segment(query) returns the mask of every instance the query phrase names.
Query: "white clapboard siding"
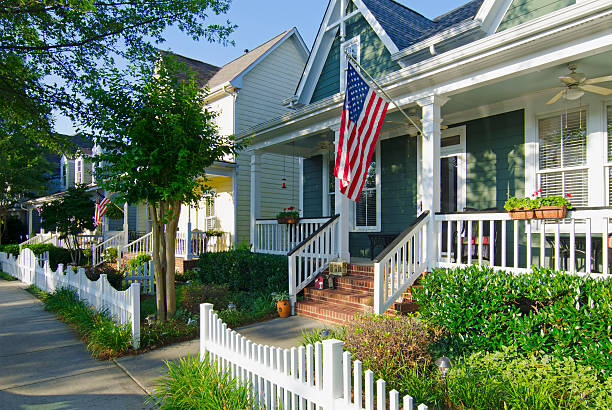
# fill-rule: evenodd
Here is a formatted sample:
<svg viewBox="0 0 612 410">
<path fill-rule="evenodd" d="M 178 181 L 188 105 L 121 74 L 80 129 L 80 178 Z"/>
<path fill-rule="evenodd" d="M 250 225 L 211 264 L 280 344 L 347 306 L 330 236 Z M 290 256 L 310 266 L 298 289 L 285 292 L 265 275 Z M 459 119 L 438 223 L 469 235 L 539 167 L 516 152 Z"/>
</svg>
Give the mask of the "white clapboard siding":
<svg viewBox="0 0 612 410">
<path fill-rule="evenodd" d="M 64 267 L 61 263 L 55 271 L 51 270 L 48 259 L 42 267 L 33 252 L 29 249 L 23 249 L 17 258 L 0 251 L 0 270 L 12 276 L 29 285 L 33 285 L 46 292 L 52 292 L 58 289 L 67 288 L 74 290 L 80 298 L 98 310 L 106 310 L 121 323 L 130 325 L 132 334 L 134 347 L 138 349 L 140 338 L 140 283 L 133 283 L 127 291 L 117 291 L 110 285 L 105 274 L 100 275 L 98 281 L 90 281 L 87 277 L 83 268 Z"/>
<path fill-rule="evenodd" d="M 301 409 L 346 410 L 381 409 L 399 410 L 401 403 L 403 410 L 413 410 L 413 399 L 409 396 L 405 396 L 400 404 L 399 392 L 393 390 L 387 393 L 384 379 L 374 382 L 373 373 L 369 370 L 363 372 L 361 362 L 356 360 L 352 363 L 351 353 L 343 351 L 343 342 L 338 340 L 328 340 L 303 347 L 286 349 L 256 344 L 227 327 L 213 310 L 213 304 L 201 304 L 200 309 L 200 358 L 203 359 L 207 353 L 219 370 L 229 372 L 233 378 L 250 385 L 254 400 L 260 407 L 272 410 L 281 409 Z M 427 410 L 426 405 L 419 405 L 418 410 Z"/>
</svg>

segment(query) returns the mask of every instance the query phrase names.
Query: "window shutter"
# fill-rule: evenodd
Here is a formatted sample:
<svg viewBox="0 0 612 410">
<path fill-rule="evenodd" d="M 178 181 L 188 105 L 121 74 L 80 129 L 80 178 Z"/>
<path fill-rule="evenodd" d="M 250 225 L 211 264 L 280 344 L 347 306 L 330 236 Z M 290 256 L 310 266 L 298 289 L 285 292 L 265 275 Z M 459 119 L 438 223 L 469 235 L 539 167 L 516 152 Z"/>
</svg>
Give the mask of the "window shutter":
<svg viewBox="0 0 612 410">
<path fill-rule="evenodd" d="M 608 161 L 612 163 L 612 105 L 607 107 L 607 125 L 608 145 Z"/>
</svg>

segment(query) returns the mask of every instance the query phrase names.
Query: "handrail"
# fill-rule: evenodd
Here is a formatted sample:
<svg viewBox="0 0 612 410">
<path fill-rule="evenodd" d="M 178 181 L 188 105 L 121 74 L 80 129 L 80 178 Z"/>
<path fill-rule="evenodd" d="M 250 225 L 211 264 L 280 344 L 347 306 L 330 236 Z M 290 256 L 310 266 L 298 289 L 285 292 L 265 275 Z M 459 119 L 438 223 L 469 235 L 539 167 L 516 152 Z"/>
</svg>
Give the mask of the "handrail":
<svg viewBox="0 0 612 410">
<path fill-rule="evenodd" d="M 414 221 L 401 233 L 372 261 L 375 263 L 380 263 L 387 255 L 393 251 L 393 249 L 409 235 L 411 234 L 415 226 L 419 224 L 426 218 L 430 215 L 430 211 L 428 210 L 423 213 Z"/>
<path fill-rule="evenodd" d="M 293 248 L 288 254 L 289 257 L 298 251 L 303 247 L 305 246 L 315 237 L 328 226 L 341 216 L 337 213 L 336 215 L 332 217 L 326 222 L 322 225 L 308 237 L 306 238 Z"/>
<path fill-rule="evenodd" d="M 332 216 L 320 216 L 318 217 L 300 217 L 299 220 L 302 221 L 318 220 L 330 218 Z M 277 218 L 263 218 L 259 219 L 256 219 L 256 222 L 270 222 L 277 221 Z"/>
</svg>

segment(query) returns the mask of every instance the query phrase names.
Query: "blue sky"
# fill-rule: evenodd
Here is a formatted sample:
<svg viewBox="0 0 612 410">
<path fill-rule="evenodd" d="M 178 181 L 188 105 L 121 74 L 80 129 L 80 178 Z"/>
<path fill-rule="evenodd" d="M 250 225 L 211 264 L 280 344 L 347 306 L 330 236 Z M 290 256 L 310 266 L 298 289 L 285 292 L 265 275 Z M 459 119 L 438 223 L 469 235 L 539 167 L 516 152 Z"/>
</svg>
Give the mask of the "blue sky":
<svg viewBox="0 0 612 410">
<path fill-rule="evenodd" d="M 221 18 L 215 16 L 211 18 L 210 22 L 222 22 L 228 19 L 239 26 L 230 38 L 235 41 L 235 46 L 223 46 L 219 44 L 212 44 L 205 41 L 195 42 L 182 33 L 177 29 L 172 28 L 167 31 L 166 42 L 158 47 L 171 50 L 180 54 L 216 65 L 221 66 L 241 55 L 245 49 L 252 49 L 291 27 L 297 27 L 308 47 L 312 45 L 329 0 L 233 0 L 229 13 Z M 431 1 L 402 0 L 398 1 L 429 18 L 434 18 L 465 3 L 470 0 L 439 0 Z M 72 134 L 74 130 L 69 120 L 58 116 L 56 120 L 55 128 L 58 132 Z"/>
</svg>

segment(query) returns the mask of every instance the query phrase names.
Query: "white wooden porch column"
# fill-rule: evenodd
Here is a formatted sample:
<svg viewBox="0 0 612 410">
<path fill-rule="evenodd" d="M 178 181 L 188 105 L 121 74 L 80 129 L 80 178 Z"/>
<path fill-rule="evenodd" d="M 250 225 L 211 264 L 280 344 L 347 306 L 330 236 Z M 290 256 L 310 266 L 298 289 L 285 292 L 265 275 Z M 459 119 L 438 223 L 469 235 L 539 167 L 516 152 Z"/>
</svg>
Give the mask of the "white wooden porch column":
<svg viewBox="0 0 612 410">
<path fill-rule="evenodd" d="M 428 270 L 432 268 L 435 261 L 436 249 L 436 238 L 435 213 L 440 210 L 440 156 L 441 134 L 441 107 L 448 101 L 447 97 L 436 95 L 432 95 L 417 101 L 422 108 L 422 119 L 423 135 L 421 135 L 421 144 L 422 162 L 420 183 L 421 181 L 422 208 L 423 212 L 430 210 L 431 219 L 427 229 L 426 247 L 425 249 Z"/>
<path fill-rule="evenodd" d="M 124 245 L 127 245 L 129 242 L 129 222 L 128 215 L 129 205 L 126 201 L 126 203 L 124 203 L 123 227 L 124 235 Z"/>
<path fill-rule="evenodd" d="M 33 208 L 28 208 L 27 210 L 28 230 L 28 239 L 30 239 L 34 236 L 33 231 Z"/>
<path fill-rule="evenodd" d="M 338 235 L 337 242 L 339 257 L 350 263 L 349 233 L 351 228 L 350 211 L 351 201 L 340 192 L 340 181 L 335 177 L 335 192 L 334 196 L 335 204 L 335 213 L 340 215 L 339 219 L 337 235 Z M 334 130 L 335 134 L 335 147 L 338 147 L 338 144 L 340 132 L 339 130 Z"/>
<path fill-rule="evenodd" d="M 256 219 L 260 217 L 261 201 L 261 154 L 255 150 L 251 155 L 250 170 L 251 183 L 250 192 L 250 242 L 255 252 L 257 250 L 256 241 Z"/>
</svg>

